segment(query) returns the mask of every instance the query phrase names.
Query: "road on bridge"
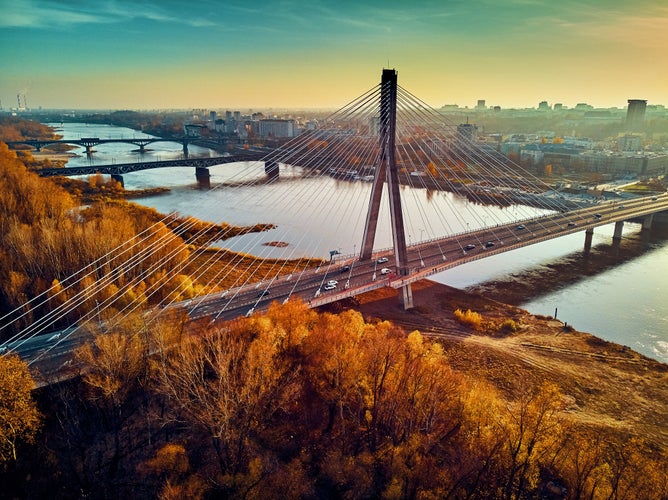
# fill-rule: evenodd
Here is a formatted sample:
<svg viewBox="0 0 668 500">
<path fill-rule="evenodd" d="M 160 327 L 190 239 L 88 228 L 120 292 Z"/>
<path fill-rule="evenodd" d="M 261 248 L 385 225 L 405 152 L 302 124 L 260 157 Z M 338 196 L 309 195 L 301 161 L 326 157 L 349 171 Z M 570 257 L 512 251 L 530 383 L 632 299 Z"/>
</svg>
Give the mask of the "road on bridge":
<svg viewBox="0 0 668 500">
<path fill-rule="evenodd" d="M 404 277 L 396 274 L 395 256 L 392 250 L 382 251 L 375 254 L 371 260 L 361 261 L 355 257 L 335 260 L 319 268 L 288 276 L 276 276 L 261 282 L 190 300 L 171 304 L 168 308 L 184 308 L 192 318 L 212 317 L 218 319 L 229 319 L 252 314 L 266 308 L 271 301 L 282 302 L 297 297 L 314 307 L 385 286 L 397 288 L 439 272 L 468 262 L 580 231 L 619 221 L 632 219 L 668 209 L 668 194 L 618 202 L 608 202 L 581 209 L 560 213 L 549 214 L 538 218 L 492 227 L 408 246 L 409 275 Z M 326 286 L 333 279 L 336 283 Z"/>
</svg>

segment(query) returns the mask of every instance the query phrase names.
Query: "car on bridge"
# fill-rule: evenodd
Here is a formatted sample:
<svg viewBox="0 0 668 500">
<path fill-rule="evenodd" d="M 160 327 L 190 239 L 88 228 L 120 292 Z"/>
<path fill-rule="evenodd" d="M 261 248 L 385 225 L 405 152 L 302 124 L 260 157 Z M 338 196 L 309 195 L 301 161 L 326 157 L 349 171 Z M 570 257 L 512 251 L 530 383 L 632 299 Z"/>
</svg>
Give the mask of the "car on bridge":
<svg viewBox="0 0 668 500">
<path fill-rule="evenodd" d="M 269 290 L 261 290 L 257 295 L 258 298 L 261 298 L 270 294 Z"/>
<path fill-rule="evenodd" d="M 328 285 L 332 285 L 336 286 L 338 285 L 338 281 L 333 279 L 332 280 L 328 280 L 326 284 Z"/>
<path fill-rule="evenodd" d="M 345 265 L 341 267 L 340 272 L 343 273 L 350 271 L 350 267 L 349 265 Z"/>
<path fill-rule="evenodd" d="M 326 291 L 335 290 L 333 289 L 337 288 L 337 284 L 329 282 L 322 288 Z"/>
<path fill-rule="evenodd" d="M 484 247 L 486 248 L 490 248 L 495 246 L 495 243 L 491 241 L 489 241 L 485 243 Z"/>
<path fill-rule="evenodd" d="M 473 244 L 469 244 L 464 247 L 465 252 L 466 251 L 469 251 L 475 249 L 475 245 Z"/>
<path fill-rule="evenodd" d="M 567 227 L 574 227 L 576 224 L 573 222 L 568 222 Z"/>
<path fill-rule="evenodd" d="M 391 269 L 387 268 L 383 268 L 380 270 L 380 274 L 382 275 L 386 275 L 391 273 Z"/>
<path fill-rule="evenodd" d="M 378 265 L 379 264 L 380 264 L 388 262 L 390 260 L 386 257 L 382 257 L 377 260 Z"/>
<path fill-rule="evenodd" d="M 516 227 L 517 230 L 524 230 L 526 229 L 525 225 L 524 225 L 521 224 Z"/>
<path fill-rule="evenodd" d="M 601 217 L 601 214 L 597 213 L 595 215 L 594 213 L 594 218 L 597 219 L 601 219 L 602 215 Z"/>
</svg>

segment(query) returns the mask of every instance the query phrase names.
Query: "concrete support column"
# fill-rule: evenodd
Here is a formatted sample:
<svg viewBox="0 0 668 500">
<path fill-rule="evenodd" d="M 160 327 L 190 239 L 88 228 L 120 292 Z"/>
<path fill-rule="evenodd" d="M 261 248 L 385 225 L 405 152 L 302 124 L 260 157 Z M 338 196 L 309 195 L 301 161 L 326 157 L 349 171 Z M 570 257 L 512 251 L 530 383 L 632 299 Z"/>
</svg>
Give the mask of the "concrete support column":
<svg viewBox="0 0 668 500">
<path fill-rule="evenodd" d="M 651 230 L 653 222 L 654 214 L 650 214 L 646 216 L 645 216 L 643 220 L 642 226 L 642 230 L 645 231 Z"/>
<path fill-rule="evenodd" d="M 86 150 L 86 154 L 88 158 L 92 157 L 93 150 L 92 149 L 93 146 L 91 145 L 87 145 L 85 146 Z"/>
<path fill-rule="evenodd" d="M 585 253 L 589 253 L 591 249 L 592 241 L 594 232 L 593 228 L 591 228 L 586 230 L 585 235 L 585 240 L 584 249 Z"/>
<path fill-rule="evenodd" d="M 124 180 L 122 175 L 118 174 L 111 174 L 111 178 L 116 181 L 120 183 L 121 187 L 125 188 L 124 187 Z"/>
<path fill-rule="evenodd" d="M 188 148 L 188 141 L 186 140 L 184 140 L 182 144 L 183 146 L 183 154 L 185 158 L 188 158 L 189 153 Z"/>
<path fill-rule="evenodd" d="M 269 161 L 265 161 L 265 172 L 269 180 L 274 180 L 279 178 L 279 166 L 278 162 L 271 160 L 267 160 Z"/>
<path fill-rule="evenodd" d="M 612 248 L 615 255 L 618 254 L 622 237 L 622 232 L 624 224 L 624 221 L 617 221 L 615 224 L 614 232 L 612 240 Z"/>
<path fill-rule="evenodd" d="M 613 240 L 612 246 L 616 250 L 620 249 L 619 248 L 622 237 L 622 232 L 624 224 L 624 221 L 617 221 L 615 224 L 614 232 L 612 240 Z"/>
<path fill-rule="evenodd" d="M 613 237 L 614 240 L 621 240 L 622 236 L 622 232 L 624 224 L 624 221 L 617 221 L 615 224 L 614 232 Z"/>
<path fill-rule="evenodd" d="M 414 307 L 412 289 L 410 282 L 402 287 L 401 286 L 399 297 L 400 305 L 404 310 L 408 310 Z"/>
<path fill-rule="evenodd" d="M 208 168 L 204 167 L 196 167 L 196 178 L 199 185 L 201 187 L 207 188 L 210 187 L 210 173 Z"/>
</svg>

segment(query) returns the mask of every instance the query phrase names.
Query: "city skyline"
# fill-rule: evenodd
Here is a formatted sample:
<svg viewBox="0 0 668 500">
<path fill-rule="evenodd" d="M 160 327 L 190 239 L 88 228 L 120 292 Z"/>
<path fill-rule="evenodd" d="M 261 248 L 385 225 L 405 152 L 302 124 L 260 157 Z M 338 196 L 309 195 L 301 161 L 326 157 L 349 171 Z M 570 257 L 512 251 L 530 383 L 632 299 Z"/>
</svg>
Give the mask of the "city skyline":
<svg viewBox="0 0 668 500">
<path fill-rule="evenodd" d="M 404 1 L 337 2 L 336 7 L 317 1 L 256 2 L 250 5 L 239 2 L 142 2 L 106 1 L 100 2 L 36 0 L 0 0 L 0 44 L 5 50 L 0 62 L 0 97 L 4 110 L 17 106 L 18 93 L 29 107 L 86 109 L 245 108 L 338 108 L 378 83 L 382 67 L 396 68 L 400 85 L 435 107 L 451 104 L 472 108 L 480 98 L 489 106 L 535 108 L 541 100 L 573 107 L 581 101 L 597 107 L 626 107 L 627 99 L 645 99 L 650 104 L 668 104 L 668 68 L 662 63 L 668 44 L 668 8 L 653 1 L 590 0 L 584 2 L 536 0 Z"/>
</svg>

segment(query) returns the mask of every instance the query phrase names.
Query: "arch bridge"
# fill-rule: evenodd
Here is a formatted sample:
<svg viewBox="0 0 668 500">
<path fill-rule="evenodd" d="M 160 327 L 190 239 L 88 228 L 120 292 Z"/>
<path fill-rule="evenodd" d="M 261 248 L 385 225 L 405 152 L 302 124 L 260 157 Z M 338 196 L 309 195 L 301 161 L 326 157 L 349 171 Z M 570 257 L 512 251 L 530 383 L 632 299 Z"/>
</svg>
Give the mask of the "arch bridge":
<svg viewBox="0 0 668 500">
<path fill-rule="evenodd" d="M 124 143 L 136 145 L 140 152 L 144 152 L 147 145 L 159 142 L 177 142 L 182 144 L 184 152 L 187 154 L 188 148 L 188 144 L 192 143 L 199 138 L 185 136 L 183 137 L 163 138 L 157 137 L 135 138 L 113 138 L 83 137 L 79 139 L 46 139 L 42 140 L 36 139 L 29 139 L 18 141 L 10 141 L 6 143 L 9 147 L 14 148 L 20 145 L 27 145 L 32 147 L 39 152 L 44 147 L 56 144 L 74 144 L 85 147 L 87 156 L 92 156 L 94 147 L 100 144 L 115 143 Z"/>
</svg>

